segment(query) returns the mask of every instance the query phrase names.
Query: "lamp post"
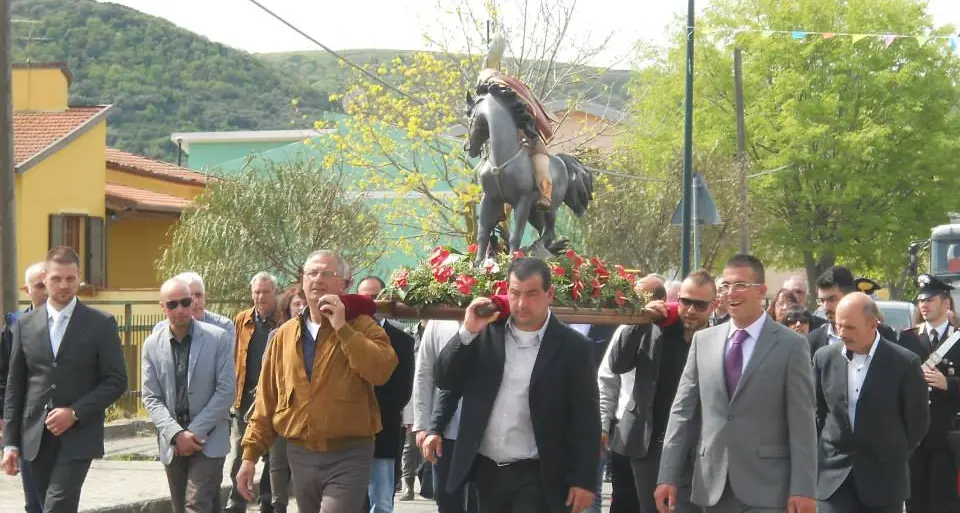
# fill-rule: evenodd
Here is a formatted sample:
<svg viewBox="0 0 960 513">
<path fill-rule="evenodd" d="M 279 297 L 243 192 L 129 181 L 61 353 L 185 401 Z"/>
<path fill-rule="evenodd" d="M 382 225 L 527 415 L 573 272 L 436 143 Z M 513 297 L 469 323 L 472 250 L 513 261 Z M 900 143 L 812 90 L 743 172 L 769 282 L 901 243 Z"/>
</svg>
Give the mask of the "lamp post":
<svg viewBox="0 0 960 513">
<path fill-rule="evenodd" d="M 692 162 L 693 132 L 693 92 L 694 50 L 695 0 L 688 0 L 687 34 L 685 114 L 684 136 L 683 178 L 682 183 L 683 190 L 681 236 L 681 276 L 686 277 L 690 271 L 690 246 L 693 197 L 692 196 L 693 182 Z"/>
</svg>

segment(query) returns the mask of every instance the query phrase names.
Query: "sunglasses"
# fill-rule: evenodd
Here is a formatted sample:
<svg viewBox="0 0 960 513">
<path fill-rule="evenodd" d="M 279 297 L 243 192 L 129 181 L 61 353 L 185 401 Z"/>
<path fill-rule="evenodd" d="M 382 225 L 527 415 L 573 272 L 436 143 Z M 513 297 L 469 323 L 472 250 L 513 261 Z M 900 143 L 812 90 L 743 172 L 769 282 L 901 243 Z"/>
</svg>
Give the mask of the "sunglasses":
<svg viewBox="0 0 960 513">
<path fill-rule="evenodd" d="M 679 301 L 683 306 L 687 307 L 691 307 L 699 311 L 705 311 L 708 309 L 712 302 L 708 301 L 685 298 L 680 297 Z"/>
<path fill-rule="evenodd" d="M 179 300 L 175 300 L 167 301 L 164 304 L 168 310 L 175 310 L 178 306 L 178 305 L 184 308 L 188 308 L 192 305 L 193 299 L 190 297 L 186 297 Z"/>
<path fill-rule="evenodd" d="M 792 325 L 800 323 L 801 324 L 810 324 L 810 319 L 803 317 L 786 317 L 784 321 L 787 325 Z"/>
</svg>

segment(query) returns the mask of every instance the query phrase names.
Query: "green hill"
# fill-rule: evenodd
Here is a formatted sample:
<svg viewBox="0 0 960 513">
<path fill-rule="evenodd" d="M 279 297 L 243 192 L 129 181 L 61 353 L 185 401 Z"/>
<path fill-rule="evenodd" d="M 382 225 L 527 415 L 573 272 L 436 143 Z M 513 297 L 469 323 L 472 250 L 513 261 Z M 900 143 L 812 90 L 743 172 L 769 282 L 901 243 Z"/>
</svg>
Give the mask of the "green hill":
<svg viewBox="0 0 960 513">
<path fill-rule="evenodd" d="M 353 70 L 342 66 L 335 57 L 324 51 L 299 51 L 258 54 L 262 59 L 275 65 L 290 75 L 307 81 L 315 87 L 324 91 L 343 92 L 350 82 Z M 602 70 L 598 68 L 584 68 L 581 76 L 598 76 L 588 83 L 567 85 L 555 94 L 552 100 L 564 100 L 577 97 L 581 93 L 586 97 L 593 97 L 602 94 L 596 101 L 605 103 L 609 100 L 612 107 L 622 109 L 627 101 L 627 92 L 625 87 L 632 73 L 627 70 Z M 343 56 L 358 65 L 377 64 L 390 61 L 397 57 L 406 57 L 416 52 L 407 50 L 355 49 L 339 51 Z"/>
<path fill-rule="evenodd" d="M 109 120 L 108 142 L 113 146 L 157 158 L 175 159 L 176 148 L 168 137 L 175 131 L 250 130 L 298 128 L 319 118 L 320 112 L 332 108 L 327 98 L 332 91 L 313 87 L 295 76 L 290 76 L 252 55 L 215 43 L 166 21 L 122 6 L 85 0 L 13 0 L 13 19 L 37 20 L 32 24 L 14 23 L 14 62 L 66 62 L 75 77 L 71 87 L 71 104 L 111 103 L 118 106 Z M 294 112 L 290 101 L 299 98 L 299 112 Z"/>
</svg>

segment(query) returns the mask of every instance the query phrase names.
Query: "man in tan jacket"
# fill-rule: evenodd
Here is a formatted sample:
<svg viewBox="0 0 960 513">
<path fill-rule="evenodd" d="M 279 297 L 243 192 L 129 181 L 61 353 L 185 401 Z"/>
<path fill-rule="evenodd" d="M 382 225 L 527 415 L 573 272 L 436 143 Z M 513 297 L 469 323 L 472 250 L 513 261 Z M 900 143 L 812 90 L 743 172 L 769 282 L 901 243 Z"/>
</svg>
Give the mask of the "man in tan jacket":
<svg viewBox="0 0 960 513">
<path fill-rule="evenodd" d="M 303 314 L 283 324 L 277 331 L 265 354 L 252 415 L 243 440 L 243 462 L 236 478 L 239 490 L 248 500 L 252 497 L 254 465 L 278 435 L 288 440 L 288 455 L 299 511 L 303 513 L 332 513 L 356 513 L 363 506 L 373 460 L 374 437 L 381 428 L 380 415 L 373 388 L 386 382 L 397 365 L 397 357 L 383 328 L 371 316 L 361 315 L 347 322 L 342 298 L 348 277 L 346 263 L 333 252 L 322 250 L 310 254 L 304 266 L 303 284 L 309 307 Z"/>
</svg>

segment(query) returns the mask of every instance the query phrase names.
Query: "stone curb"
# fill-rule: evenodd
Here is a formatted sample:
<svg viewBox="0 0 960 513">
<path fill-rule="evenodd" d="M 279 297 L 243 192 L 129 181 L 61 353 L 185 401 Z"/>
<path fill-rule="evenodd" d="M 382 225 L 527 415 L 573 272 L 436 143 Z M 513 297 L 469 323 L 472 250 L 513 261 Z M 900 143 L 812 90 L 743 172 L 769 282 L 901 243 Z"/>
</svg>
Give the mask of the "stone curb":
<svg viewBox="0 0 960 513">
<path fill-rule="evenodd" d="M 104 427 L 104 435 L 105 441 L 127 438 L 131 438 L 145 434 L 151 435 L 155 433 L 155 429 L 152 423 L 147 420 L 139 419 L 133 419 L 131 420 L 123 420 L 107 423 Z"/>
<path fill-rule="evenodd" d="M 168 497 L 164 497 L 127 504 L 115 505 L 89 510 L 82 510 L 81 513 L 174 513 Z M 226 506 L 230 493 L 231 485 L 224 485 L 221 489 L 221 506 Z M 259 494 L 259 479 L 254 484 L 254 497 L 256 498 Z"/>
</svg>

